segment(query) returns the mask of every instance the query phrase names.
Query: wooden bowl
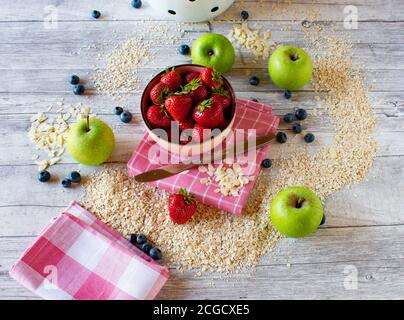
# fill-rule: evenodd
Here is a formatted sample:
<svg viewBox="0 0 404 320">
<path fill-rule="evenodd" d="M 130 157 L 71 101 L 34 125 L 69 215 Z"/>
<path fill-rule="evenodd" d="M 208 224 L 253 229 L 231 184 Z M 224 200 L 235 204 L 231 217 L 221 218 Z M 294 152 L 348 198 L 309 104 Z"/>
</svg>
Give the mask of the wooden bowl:
<svg viewBox="0 0 404 320">
<path fill-rule="evenodd" d="M 153 79 L 149 82 L 144 91 L 141 100 L 141 115 L 147 131 L 152 139 L 161 147 L 175 154 L 183 156 L 196 156 L 208 152 L 219 145 L 231 131 L 235 119 L 236 101 L 234 91 L 229 82 L 224 76 L 223 79 L 224 82 L 223 87 L 229 92 L 231 100 L 231 105 L 226 112 L 225 116 L 228 124 L 221 132 L 210 139 L 199 143 L 189 143 L 185 145 L 168 141 L 168 140 L 162 138 L 152 130 L 154 129 L 147 119 L 146 114 L 149 106 L 153 105 L 150 99 L 150 90 L 159 82 L 161 77 L 165 72 L 165 70 L 153 77 Z M 192 72 L 199 72 L 206 67 L 193 64 L 184 64 L 180 65 L 174 66 L 175 70 L 182 75 Z"/>
</svg>

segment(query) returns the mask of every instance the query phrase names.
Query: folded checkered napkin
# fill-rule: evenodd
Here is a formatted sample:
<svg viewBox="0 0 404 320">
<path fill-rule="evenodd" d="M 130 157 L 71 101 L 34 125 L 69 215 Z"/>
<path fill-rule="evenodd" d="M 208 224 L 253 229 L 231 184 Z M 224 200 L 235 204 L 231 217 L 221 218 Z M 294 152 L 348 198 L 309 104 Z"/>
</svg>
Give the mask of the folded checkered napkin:
<svg viewBox="0 0 404 320">
<path fill-rule="evenodd" d="M 206 177 L 207 173 L 201 173 L 196 168 L 189 171 L 172 177 L 152 182 L 151 184 L 172 193 L 176 192 L 181 188 L 186 188 L 199 201 L 203 203 L 226 211 L 239 216 L 247 202 L 249 194 L 254 185 L 260 169 L 260 165 L 269 150 L 269 146 L 257 150 L 255 159 L 246 163 L 242 167 L 244 174 L 253 177 L 252 181 L 243 187 L 237 197 L 227 196 L 214 192 L 217 187 L 215 183 L 208 186 L 200 182 L 200 179 Z M 237 99 L 237 105 L 233 132 L 237 132 L 237 129 L 244 129 L 246 133 L 248 129 L 256 129 L 257 136 L 261 136 L 276 132 L 279 124 L 279 118 L 272 115 L 272 108 L 264 104 L 242 99 Z M 159 167 L 163 164 L 157 163 L 152 163 L 148 157 L 149 151 L 156 144 L 146 133 L 136 149 L 128 163 L 128 172 L 130 177 Z M 170 154 L 168 158 L 174 160 L 178 160 L 177 156 Z M 160 153 L 167 152 L 161 149 Z"/>
<path fill-rule="evenodd" d="M 160 290 L 168 278 L 168 269 L 163 267 L 130 243 L 118 233 L 96 218 L 73 200 L 68 208 L 48 225 L 30 247 L 26 249 L 22 256 L 11 268 L 10 276 L 44 299 L 77 299 L 82 300 L 125 299 L 153 299 Z"/>
</svg>

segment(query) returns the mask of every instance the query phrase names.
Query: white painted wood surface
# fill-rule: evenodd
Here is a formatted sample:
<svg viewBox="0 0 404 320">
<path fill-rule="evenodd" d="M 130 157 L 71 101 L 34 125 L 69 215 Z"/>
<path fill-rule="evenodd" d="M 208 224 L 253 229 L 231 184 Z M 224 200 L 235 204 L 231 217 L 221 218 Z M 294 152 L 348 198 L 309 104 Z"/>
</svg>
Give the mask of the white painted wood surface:
<svg viewBox="0 0 404 320">
<path fill-rule="evenodd" d="M 334 195 L 327 200 L 327 224 L 313 236 L 302 240 L 283 240 L 278 255 L 265 257 L 255 271 L 247 271 L 227 278 L 217 274 L 206 274 L 196 278 L 192 273 L 180 273 L 175 270 L 159 297 L 163 299 L 257 298 L 270 299 L 300 298 L 305 299 L 324 298 L 329 299 L 404 298 L 404 149 L 404 2 L 400 0 L 383 1 L 379 0 L 298 0 L 282 6 L 287 12 L 313 9 L 321 11 L 321 21 L 335 23 L 336 28 L 354 39 L 354 60 L 364 65 L 366 75 L 373 88 L 369 94 L 379 121 L 376 138 L 379 143 L 377 158 L 366 182 Z M 110 98 L 97 95 L 89 87 L 89 99 L 73 96 L 65 77 L 74 72 L 86 79 L 85 73 L 92 70 L 94 56 L 80 54 L 80 50 L 93 43 L 101 44 L 115 29 L 122 40 L 137 28 L 137 20 L 153 16 L 146 4 L 142 10 L 131 9 L 129 0 L 59 1 L 39 0 L 30 2 L 19 0 L 3 0 L 0 12 L 0 69 L 1 73 L 0 98 L 0 206 L 0 299 L 36 299 L 34 295 L 10 278 L 7 273 L 10 266 L 40 231 L 46 222 L 53 217 L 73 198 L 79 198 L 81 188 L 65 191 L 57 185 L 45 185 L 36 183 L 36 169 L 31 160 L 33 149 L 26 136 L 30 117 L 63 97 L 66 103 L 87 102 L 98 115 L 114 127 L 117 137 L 117 148 L 111 160 L 119 165 L 125 163 L 142 134 L 142 124 L 135 121 L 132 125 L 122 125 L 110 114 L 113 103 Z M 255 65 L 246 58 L 241 64 L 240 59 L 229 76 L 239 97 L 256 98 L 273 106 L 276 114 L 281 115 L 297 105 L 303 105 L 310 111 L 314 105 L 312 87 L 296 93 L 291 101 L 285 101 L 278 90 L 267 80 L 265 64 Z M 248 10 L 252 19 L 271 29 L 273 40 L 283 43 L 302 44 L 300 27 L 288 14 L 261 10 L 256 1 L 244 1 L 244 8 Z M 157 46 L 156 53 L 162 59 L 154 61 L 140 71 L 144 85 L 150 76 L 167 65 L 190 61 L 176 53 L 177 44 Z M 219 19 L 211 25 L 199 24 L 184 34 L 183 43 L 190 43 L 202 33 L 210 29 L 227 35 L 233 23 Z M 332 130 L 327 119 L 317 118 L 307 123 L 323 144 L 332 140 Z M 357 5 L 359 17 L 359 30 L 344 30 L 342 24 L 345 5 Z M 54 5 L 58 8 L 59 27 L 52 31 L 43 29 L 43 10 L 46 5 Z M 353 265 L 358 273 L 358 289 L 348 290 L 344 287 L 345 273 Z M 264 80 L 263 85 L 252 89 L 247 83 L 244 69 L 251 69 Z M 62 176 L 78 165 L 68 158 L 51 170 L 55 175 Z M 132 113 L 139 114 L 138 103 L 142 92 L 136 90 L 133 94 Z M 103 18 L 96 21 L 88 17 L 92 9 L 101 10 Z M 277 157 L 280 151 L 276 146 L 271 157 Z M 240 11 L 237 7 L 229 11 L 235 15 Z M 279 1 L 264 1 L 270 5 Z"/>
</svg>

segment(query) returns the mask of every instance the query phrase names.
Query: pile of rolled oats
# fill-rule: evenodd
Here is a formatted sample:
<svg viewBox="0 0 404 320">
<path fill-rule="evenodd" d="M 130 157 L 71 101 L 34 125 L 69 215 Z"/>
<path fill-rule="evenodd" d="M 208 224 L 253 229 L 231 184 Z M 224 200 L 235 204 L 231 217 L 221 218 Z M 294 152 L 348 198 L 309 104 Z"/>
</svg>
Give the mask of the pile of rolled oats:
<svg viewBox="0 0 404 320">
<path fill-rule="evenodd" d="M 98 64 L 94 66 L 94 71 L 90 77 L 98 93 L 109 96 L 115 100 L 122 104 L 132 104 L 133 92 L 140 89 L 143 80 L 139 73 L 139 69 L 149 63 L 153 63 L 155 48 L 161 44 L 172 45 L 184 34 L 183 26 L 179 23 L 169 22 L 171 23 L 144 20 L 137 22 L 137 29 L 144 29 L 141 36 L 138 31 L 128 36 L 122 45 L 115 44 L 115 40 L 118 35 L 114 32 L 112 38 L 109 42 L 107 47 L 114 47 L 107 52 L 98 52 L 96 60 Z"/>
<path fill-rule="evenodd" d="M 100 93 L 108 95 L 121 101 L 127 92 L 131 92 L 137 89 L 140 81 L 137 75 L 138 68 L 144 65 L 149 61 L 150 55 L 150 45 L 143 41 L 141 37 L 128 39 L 122 46 L 114 49 L 106 56 L 107 64 L 105 69 L 97 68 L 90 78 L 94 83 L 95 87 Z"/>
<path fill-rule="evenodd" d="M 146 184 L 138 183 L 127 175 L 124 168 L 114 169 L 111 168 L 94 173 L 85 183 L 85 193 L 81 202 L 90 212 L 125 236 L 134 233 L 144 233 L 151 242 L 162 250 L 163 256 L 162 264 L 182 270 L 208 271 L 229 272 L 256 265 L 259 261 L 263 254 L 274 249 L 281 236 L 274 230 L 269 221 L 267 208 L 259 206 L 262 200 L 259 193 L 254 193 L 251 197 L 248 205 L 249 209 L 243 217 L 237 217 L 209 206 L 198 203 L 197 211 L 191 220 L 183 225 L 174 224 L 168 216 L 168 193 Z"/>
</svg>

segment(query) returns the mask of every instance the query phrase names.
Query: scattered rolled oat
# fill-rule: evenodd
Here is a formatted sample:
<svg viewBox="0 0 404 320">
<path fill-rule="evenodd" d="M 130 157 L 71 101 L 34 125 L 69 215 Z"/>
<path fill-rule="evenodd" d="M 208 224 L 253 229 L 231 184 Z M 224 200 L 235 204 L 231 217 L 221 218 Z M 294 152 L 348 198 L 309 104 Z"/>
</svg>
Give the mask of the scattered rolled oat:
<svg viewBox="0 0 404 320">
<path fill-rule="evenodd" d="M 147 63 L 152 63 L 154 49 L 161 44 L 171 45 L 175 44 L 184 32 L 182 24 L 176 23 L 158 22 L 156 21 L 137 21 L 137 29 L 142 30 L 143 35 L 139 36 L 139 31 L 129 35 L 123 43 L 116 43 L 116 39 L 118 35 L 114 32 L 112 38 L 107 42 L 109 51 L 103 52 L 98 52 L 101 48 L 90 47 L 87 49 L 97 49 L 97 55 L 96 60 L 99 66 L 94 66 L 95 70 L 90 77 L 97 91 L 102 94 L 107 95 L 124 105 L 132 103 L 133 92 L 139 89 L 142 79 L 138 74 L 139 68 L 143 66 Z"/>
<path fill-rule="evenodd" d="M 281 159 L 275 160 L 274 165 L 278 170 L 267 184 L 257 186 L 254 191 L 262 194 L 262 205 L 268 208 L 276 193 L 289 186 L 298 185 L 303 185 L 312 189 L 324 200 L 330 195 L 354 184 L 362 181 L 366 178 L 376 156 L 376 142 L 373 136 L 376 122 L 374 113 L 367 96 L 366 86 L 361 71 L 352 61 L 351 44 L 345 41 L 317 28 L 308 28 L 306 32 L 306 39 L 310 54 L 316 58 L 313 85 L 317 93 L 317 102 L 326 110 L 335 131 L 335 138 L 332 146 L 323 146 L 313 153 L 305 145 L 304 150 L 297 150 L 301 143 L 290 147 L 296 149 L 292 152 L 282 153 Z"/>
<path fill-rule="evenodd" d="M 96 69 L 91 78 L 97 90 L 103 94 L 109 95 L 119 99 L 118 93 L 131 92 L 138 88 L 139 79 L 137 75 L 138 68 L 142 66 L 149 61 L 150 53 L 150 45 L 140 37 L 128 39 L 120 48 L 115 48 L 107 57 L 107 64 L 105 69 Z"/>
</svg>

